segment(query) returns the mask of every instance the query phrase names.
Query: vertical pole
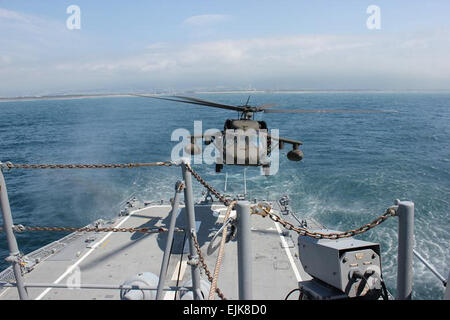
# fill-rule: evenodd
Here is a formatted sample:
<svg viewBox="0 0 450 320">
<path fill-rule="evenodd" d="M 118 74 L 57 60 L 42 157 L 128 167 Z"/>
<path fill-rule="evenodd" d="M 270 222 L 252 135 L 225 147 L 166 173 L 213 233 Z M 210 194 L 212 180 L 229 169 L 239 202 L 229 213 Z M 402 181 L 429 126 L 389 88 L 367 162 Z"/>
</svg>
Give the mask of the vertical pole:
<svg viewBox="0 0 450 320">
<path fill-rule="evenodd" d="M 224 192 L 228 191 L 227 190 L 227 172 L 225 172 L 225 179 Z"/>
<path fill-rule="evenodd" d="M 243 170 L 244 188 L 244 198 L 248 197 L 247 196 L 247 188 L 246 173 L 246 169 L 248 168 L 244 168 Z"/>
<path fill-rule="evenodd" d="M 24 281 L 23 279 L 19 262 L 20 253 L 18 247 L 14 232 L 13 231 L 13 222 L 7 191 L 6 185 L 1 167 L 0 169 L 0 201 L 3 219 L 3 229 L 5 233 L 8 244 L 9 250 L 9 256 L 6 260 L 12 264 L 12 268 L 15 276 L 19 296 L 21 300 L 28 300 L 28 294 L 24 286 Z"/>
<path fill-rule="evenodd" d="M 446 288 L 444 296 L 444 300 L 450 300 L 450 287 L 448 283 L 450 280 L 450 271 L 449 273 L 446 284 Z"/>
<path fill-rule="evenodd" d="M 198 264 L 199 260 L 194 241 L 192 235 L 196 235 L 196 230 L 195 215 L 193 198 L 192 179 L 190 171 L 187 170 L 185 161 L 181 165 L 185 186 L 184 190 L 185 204 L 185 210 L 187 214 L 187 221 L 190 252 L 189 260 L 191 267 L 191 273 L 193 288 L 194 300 L 201 300 L 202 298 L 198 293 L 200 289 L 200 272 Z"/>
<path fill-rule="evenodd" d="M 396 205 L 398 205 L 397 214 L 399 219 L 398 228 L 398 257 L 397 280 L 397 293 L 396 300 L 409 300 L 412 298 L 413 262 L 414 229 L 414 203 L 409 201 L 400 201 L 396 200 Z"/>
<path fill-rule="evenodd" d="M 161 300 L 167 272 L 168 264 L 169 259 L 173 241 L 174 232 L 177 214 L 179 207 L 179 202 L 183 185 L 181 181 L 177 181 L 175 188 L 175 195 L 172 207 L 170 214 L 170 220 L 165 249 L 161 266 L 158 285 L 157 290 L 156 300 Z"/>
<path fill-rule="evenodd" d="M 236 206 L 237 220 L 238 226 L 237 224 L 238 258 L 238 270 L 239 292 L 239 300 L 252 300 L 252 255 L 251 244 L 250 221 L 250 203 L 247 201 L 239 201 Z"/>
</svg>

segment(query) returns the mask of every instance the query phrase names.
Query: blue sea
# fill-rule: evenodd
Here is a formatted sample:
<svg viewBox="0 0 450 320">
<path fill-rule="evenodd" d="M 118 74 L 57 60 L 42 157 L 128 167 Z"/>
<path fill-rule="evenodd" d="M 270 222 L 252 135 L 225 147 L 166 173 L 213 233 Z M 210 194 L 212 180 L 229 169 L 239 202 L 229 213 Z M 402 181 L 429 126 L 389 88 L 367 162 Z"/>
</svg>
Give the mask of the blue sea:
<svg viewBox="0 0 450 320">
<path fill-rule="evenodd" d="M 275 176 L 263 177 L 257 168 L 247 168 L 248 190 L 251 196 L 275 198 L 288 194 L 292 200 L 292 206 L 300 217 L 313 217 L 330 228 L 342 231 L 365 224 L 381 214 L 397 199 L 414 201 L 416 210 L 415 231 L 415 248 L 446 277 L 450 260 L 450 204 L 450 93 L 374 93 L 356 92 L 322 93 L 258 93 L 251 96 L 250 104 L 276 103 L 281 108 L 298 108 L 395 110 L 397 113 L 355 114 L 269 114 L 256 116 L 267 122 L 269 127 L 279 129 L 281 136 L 303 141 L 304 160 L 300 162 L 290 162 L 285 156 L 289 148 L 281 149 L 280 170 Z M 136 97 L 115 97 L 66 100 L 17 101 L 0 103 L 0 160 L 16 163 L 117 163 L 167 161 L 176 142 L 170 142 L 172 130 L 183 128 L 193 131 L 193 120 L 203 120 L 203 130 L 210 128 L 222 129 L 225 120 L 236 116 L 236 112 Z M 139 169 L 74 170 L 13 170 L 4 172 L 15 223 L 32 226 L 83 226 L 97 219 L 109 219 L 117 216 L 119 203 L 133 193 L 146 200 L 168 199 L 173 196 L 174 184 L 180 177 L 180 169 L 155 167 Z M 396 293 L 397 220 L 393 218 L 359 238 L 381 243 L 384 276 L 389 290 Z M 441 299 L 445 289 L 439 281 L 415 259 L 414 266 L 414 299 Z M 20 249 L 26 254 L 61 237 L 65 233 L 25 233 L 17 235 Z M 216 175 L 214 165 L 195 165 L 195 169 L 218 189 L 223 189 L 225 172 Z M 242 193 L 242 167 L 224 167 L 228 174 L 228 192 Z M 230 104 L 245 104 L 248 94 L 204 94 L 197 97 Z M 4 234 L 0 234 L 0 268 L 6 268 L 7 245 Z M 201 197 L 202 187 L 194 182 L 196 196 Z"/>
</svg>

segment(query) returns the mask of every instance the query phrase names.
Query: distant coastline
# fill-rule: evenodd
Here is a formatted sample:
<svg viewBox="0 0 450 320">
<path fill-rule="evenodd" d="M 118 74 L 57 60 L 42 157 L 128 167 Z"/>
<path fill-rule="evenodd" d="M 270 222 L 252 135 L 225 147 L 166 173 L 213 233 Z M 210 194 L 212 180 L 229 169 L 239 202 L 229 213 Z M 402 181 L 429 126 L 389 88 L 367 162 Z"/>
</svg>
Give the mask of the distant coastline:
<svg viewBox="0 0 450 320">
<path fill-rule="evenodd" d="M 58 95 L 40 96 L 36 96 L 14 97 L 0 97 L 0 102 L 26 101 L 43 100 L 70 100 L 77 99 L 94 98 L 117 97 L 122 97 L 133 96 L 129 94 L 72 94 L 70 95 Z"/>
<path fill-rule="evenodd" d="M 299 94 L 322 93 L 450 93 L 450 90 L 383 90 L 361 89 L 344 89 L 340 90 L 336 89 L 326 89 L 322 90 L 225 90 L 221 91 L 194 90 L 175 92 L 141 93 L 143 92 L 135 93 L 104 93 L 82 94 L 67 94 L 55 95 L 33 96 L 0 97 L 0 102 L 26 101 L 43 100 L 71 100 L 75 99 L 98 98 L 133 97 L 136 95 L 155 95 L 153 96 L 165 95 L 184 94 L 182 95 L 197 94 L 262 94 L 266 93 L 275 94 Z"/>
</svg>

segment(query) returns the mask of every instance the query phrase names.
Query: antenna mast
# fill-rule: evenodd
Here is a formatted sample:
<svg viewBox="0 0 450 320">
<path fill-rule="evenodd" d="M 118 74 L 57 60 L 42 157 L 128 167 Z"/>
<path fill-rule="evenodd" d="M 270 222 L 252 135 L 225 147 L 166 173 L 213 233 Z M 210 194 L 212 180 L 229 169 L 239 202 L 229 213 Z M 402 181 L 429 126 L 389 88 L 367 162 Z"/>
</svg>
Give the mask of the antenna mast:
<svg viewBox="0 0 450 320">
<path fill-rule="evenodd" d="M 225 179 L 224 192 L 226 192 L 227 188 L 227 172 L 225 172 Z"/>
<path fill-rule="evenodd" d="M 247 168 L 244 168 L 243 172 L 244 186 L 244 198 L 246 198 L 247 194 L 247 189 L 246 176 L 246 172 Z"/>
</svg>

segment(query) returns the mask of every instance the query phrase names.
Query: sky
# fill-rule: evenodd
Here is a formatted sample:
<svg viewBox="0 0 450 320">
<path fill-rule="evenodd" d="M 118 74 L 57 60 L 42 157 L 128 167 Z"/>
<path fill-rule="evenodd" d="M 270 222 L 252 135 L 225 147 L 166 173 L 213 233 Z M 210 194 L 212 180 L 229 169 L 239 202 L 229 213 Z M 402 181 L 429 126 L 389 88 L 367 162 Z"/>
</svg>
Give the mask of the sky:
<svg viewBox="0 0 450 320">
<path fill-rule="evenodd" d="M 162 90 L 233 90 L 237 89 L 336 90 L 450 90 L 450 0 L 415 1 L 364 0 L 331 1 L 271 0 L 219 1 L 215 0 L 157 1 L 49 0 L 0 0 L 0 97 L 78 93 L 97 93 L 154 92 Z M 71 30 L 66 25 L 71 16 L 66 9 L 73 4 L 80 8 L 80 28 Z M 379 29 L 368 29 L 367 21 L 373 14 L 367 10 L 372 4 L 379 8 Z"/>
</svg>

